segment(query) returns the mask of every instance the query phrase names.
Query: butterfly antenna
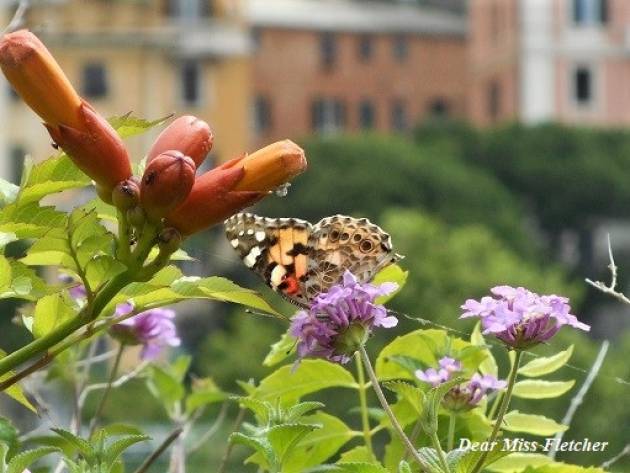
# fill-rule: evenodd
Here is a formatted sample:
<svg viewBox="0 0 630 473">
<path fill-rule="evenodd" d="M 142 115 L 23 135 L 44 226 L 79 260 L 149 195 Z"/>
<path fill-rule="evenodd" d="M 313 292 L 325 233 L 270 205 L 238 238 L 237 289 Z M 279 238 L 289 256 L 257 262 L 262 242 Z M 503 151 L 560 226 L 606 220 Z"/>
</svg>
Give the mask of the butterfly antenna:
<svg viewBox="0 0 630 473">
<path fill-rule="evenodd" d="M 246 309 L 245 311 L 248 315 L 249 314 L 266 317 L 276 319 L 278 319 L 278 316 L 270 313 L 268 312 L 259 311 L 250 309 Z"/>
</svg>

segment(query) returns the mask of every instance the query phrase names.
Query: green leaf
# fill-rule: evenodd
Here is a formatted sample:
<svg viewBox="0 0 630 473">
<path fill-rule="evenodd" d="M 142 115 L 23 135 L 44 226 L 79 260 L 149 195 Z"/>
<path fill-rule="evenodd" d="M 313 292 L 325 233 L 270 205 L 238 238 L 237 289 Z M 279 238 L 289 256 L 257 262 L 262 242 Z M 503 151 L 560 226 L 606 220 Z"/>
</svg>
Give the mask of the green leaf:
<svg viewBox="0 0 630 473">
<path fill-rule="evenodd" d="M 529 466 L 538 466 L 548 464 L 554 461 L 546 455 L 535 453 L 526 453 L 514 452 L 498 460 L 491 465 L 486 467 L 489 471 L 504 473 L 517 472 L 521 472 Z"/>
<path fill-rule="evenodd" d="M 373 463 L 358 462 L 354 463 L 337 463 L 334 469 L 328 470 L 337 473 L 390 473 L 387 469 L 380 465 Z"/>
<path fill-rule="evenodd" d="M 487 349 L 488 356 L 481 362 L 479 366 L 479 370 L 482 374 L 487 375 L 498 376 L 498 367 L 496 361 L 492 355 L 491 351 Z M 480 327 L 480 323 L 477 323 L 474 328 L 473 332 L 471 334 L 471 338 L 470 340 L 473 345 L 487 347 L 485 340 L 481 332 Z"/>
<path fill-rule="evenodd" d="M 505 415 L 503 425 L 504 430 L 512 432 L 522 432 L 542 436 L 548 436 L 560 432 L 566 431 L 568 427 L 544 416 L 540 415 L 523 414 L 518 411 L 511 411 Z"/>
<path fill-rule="evenodd" d="M 522 473 L 607 473 L 603 468 L 595 467 L 582 467 L 577 465 L 567 464 L 560 462 L 555 462 L 537 467 L 529 467 Z"/>
<path fill-rule="evenodd" d="M 525 376 L 532 377 L 537 377 L 551 373 L 557 370 L 566 364 L 571 357 L 573 352 L 574 347 L 572 344 L 569 348 L 554 355 L 549 357 L 540 357 L 536 358 L 519 368 L 518 373 Z"/>
<path fill-rule="evenodd" d="M 17 197 L 19 190 L 19 186 L 0 178 L 0 208 L 4 207 L 14 202 Z"/>
<path fill-rule="evenodd" d="M 357 386 L 351 373 L 341 366 L 324 360 L 303 360 L 296 369 L 291 365 L 283 366 L 262 380 L 254 392 L 254 397 L 274 402 L 278 400 L 288 404 L 293 404 L 303 396 L 315 392 L 332 387 L 356 388 Z"/>
<path fill-rule="evenodd" d="M 508 450 L 503 448 L 503 443 L 499 441 L 488 452 L 474 451 L 470 449 L 465 451 L 463 455 L 456 453 L 462 451 L 458 450 L 453 450 L 447 454 L 447 460 L 451 468 L 451 473 L 470 473 L 484 453 L 487 455 L 484 461 L 484 470 L 488 468 L 488 466 L 493 464 L 510 453 Z M 485 435 L 483 438 L 487 438 Z"/>
<path fill-rule="evenodd" d="M 575 380 L 565 381 L 554 381 L 532 380 L 523 380 L 514 384 L 513 395 L 521 398 L 536 399 L 553 398 L 561 396 L 572 388 L 575 383 Z"/>
<path fill-rule="evenodd" d="M 259 425 L 268 425 L 273 414 L 273 406 L 271 403 L 252 398 L 253 397 L 233 397 L 232 399 L 238 402 L 241 406 L 246 408 L 253 412 L 257 421 Z"/>
<path fill-rule="evenodd" d="M 43 197 L 69 189 L 83 187 L 90 184 L 90 179 L 81 171 L 77 168 L 67 155 L 61 154 L 33 165 L 29 163 L 24 165 L 28 167 L 25 183 L 24 181 L 22 185 L 16 201 L 21 206 L 31 203 L 39 202 Z"/>
<path fill-rule="evenodd" d="M 133 445 L 137 443 L 149 440 L 151 438 L 146 435 L 129 435 L 116 440 L 106 447 L 105 451 L 103 453 L 103 459 L 108 465 L 112 465 L 120 456 L 123 452 Z"/>
<path fill-rule="evenodd" d="M 288 453 L 292 451 L 298 442 L 299 442 L 308 434 L 319 428 L 319 425 L 309 425 L 308 424 L 284 424 L 271 427 L 267 432 L 267 438 L 275 454 L 278 464 L 283 464 L 285 457 Z"/>
<path fill-rule="evenodd" d="M 263 365 L 270 367 L 278 364 L 286 359 L 293 352 L 296 345 L 296 339 L 287 330 L 277 342 L 271 345 L 270 350 L 263 361 Z"/>
<path fill-rule="evenodd" d="M 91 289 L 94 291 L 98 290 L 102 285 L 110 280 L 117 275 L 120 274 L 126 270 L 126 266 L 111 256 L 107 255 L 102 255 L 90 260 L 85 267 L 85 275 Z"/>
<path fill-rule="evenodd" d="M 427 464 L 430 468 L 430 473 L 446 473 L 442 467 L 440 461 L 439 457 L 435 449 L 428 447 L 423 447 L 418 450 L 419 455 Z"/>
<path fill-rule="evenodd" d="M 463 378 L 454 378 L 432 388 L 425 394 L 424 401 L 424 409 L 421 418 L 421 425 L 423 429 L 428 435 L 432 435 L 437 432 L 438 426 L 438 416 L 441 402 L 443 398 L 450 389 L 463 382 Z"/>
<path fill-rule="evenodd" d="M 294 447 L 289 451 L 283 463 L 282 473 L 301 473 L 308 468 L 322 463 L 337 453 L 338 450 L 352 438 L 355 437 L 353 431 L 342 421 L 336 417 L 322 412 L 315 413 L 317 414 L 302 418 L 301 422 L 320 426 L 320 428 L 309 433 Z"/>
<path fill-rule="evenodd" d="M 6 233 L 14 233 L 19 239 L 32 238 L 38 238 L 53 233 L 57 234 L 64 229 L 66 220 L 66 214 L 60 212 L 49 206 L 41 207 L 36 203 L 32 203 L 22 206 L 18 206 L 17 203 L 12 203 L 0 211 L 0 231 Z"/>
<path fill-rule="evenodd" d="M 10 233 L 0 232 L 0 253 L 3 253 L 6 246 L 10 243 L 18 240 L 17 236 L 13 233 Z"/>
<path fill-rule="evenodd" d="M 33 335 L 37 338 L 44 336 L 63 323 L 67 321 L 76 315 L 75 309 L 71 301 L 67 299 L 64 293 L 58 293 L 52 295 L 46 296 L 40 299 L 36 304 L 33 317 Z"/>
<path fill-rule="evenodd" d="M 398 288 L 393 292 L 387 295 L 378 297 L 375 302 L 379 304 L 385 304 L 399 293 L 405 285 L 410 272 L 402 270 L 402 268 L 396 264 L 391 264 L 380 270 L 374 277 L 372 281 L 373 284 L 378 285 L 387 282 L 392 282 L 397 284 Z"/>
<path fill-rule="evenodd" d="M 8 447 L 8 455 L 11 456 L 13 451 L 18 448 L 19 443 L 18 438 L 19 434 L 17 430 L 10 420 L 0 416 L 0 445 L 3 444 Z"/>
<path fill-rule="evenodd" d="M 152 128 L 161 125 L 172 117 L 172 114 L 151 121 L 141 118 L 135 117 L 129 113 L 122 116 L 116 116 L 108 118 L 108 122 L 118 133 L 122 138 L 126 138 L 142 134 L 148 131 Z"/>
<path fill-rule="evenodd" d="M 424 409 L 424 402 L 425 392 L 416 386 L 403 381 L 390 381 L 383 383 L 383 386 L 392 391 L 395 392 L 409 403 L 414 409 L 419 416 Z"/>
<path fill-rule="evenodd" d="M 67 442 L 85 458 L 88 462 L 92 462 L 96 453 L 89 442 L 66 430 L 59 428 L 52 428 L 51 430 L 54 432 Z"/>
<path fill-rule="evenodd" d="M 188 414 L 190 414 L 199 408 L 218 402 L 224 401 L 228 398 L 228 394 L 222 391 L 211 378 L 202 378 L 193 380 L 192 391 L 186 398 L 186 410 Z"/>
<path fill-rule="evenodd" d="M 339 463 L 349 463 L 364 462 L 369 463 L 372 459 L 370 453 L 365 445 L 359 445 L 345 452 L 341 453 Z"/>
<path fill-rule="evenodd" d="M 412 473 L 411 467 L 405 460 L 401 461 L 398 467 L 398 473 Z"/>
<path fill-rule="evenodd" d="M 152 365 L 148 371 L 149 375 L 147 379 L 147 384 L 151 392 L 156 398 L 162 402 L 169 412 L 173 405 L 184 397 L 185 391 L 184 387 L 178 379 L 166 370 L 156 365 Z"/>
<path fill-rule="evenodd" d="M 58 451 L 58 449 L 53 447 L 40 447 L 33 449 L 24 451 L 14 456 L 9 463 L 7 467 L 6 473 L 21 473 L 32 464 L 41 458 L 47 455 Z"/>
<path fill-rule="evenodd" d="M 284 416 L 284 422 L 295 422 L 301 419 L 303 416 L 312 411 L 323 408 L 325 406 L 323 403 L 315 401 L 307 401 L 298 403 L 288 408 Z"/>
<path fill-rule="evenodd" d="M 16 401 L 33 412 L 37 413 L 36 409 L 32 404 L 26 397 L 21 387 L 17 382 L 11 386 L 5 389 L 3 393 L 14 399 Z M 0 376 L 0 382 L 5 381 L 15 375 L 15 371 L 10 371 Z M 6 352 L 0 349 L 0 359 L 6 357 Z M 6 424 L 4 427 L 6 428 Z"/>
<path fill-rule="evenodd" d="M 14 297 L 32 301 L 35 301 L 46 295 L 53 293 L 59 289 L 49 285 L 41 278 L 37 274 L 34 270 L 17 261 L 11 260 L 12 281 L 11 288 Z"/>
<path fill-rule="evenodd" d="M 380 380 L 398 379 L 414 379 L 413 375 L 409 371 L 398 364 L 391 361 L 389 357 L 396 356 L 403 356 L 412 358 L 418 360 L 426 366 L 437 365 L 437 360 L 434 351 L 434 347 L 427 343 L 427 339 L 436 341 L 440 340 L 444 342 L 446 338 L 446 333 L 440 330 L 417 330 L 401 336 L 397 337 L 382 350 L 377 357 L 375 369 L 377 375 Z"/>
<path fill-rule="evenodd" d="M 0 298 L 3 298 L 2 294 L 10 288 L 12 280 L 12 273 L 10 264 L 8 260 L 4 256 L 0 255 Z"/>
</svg>

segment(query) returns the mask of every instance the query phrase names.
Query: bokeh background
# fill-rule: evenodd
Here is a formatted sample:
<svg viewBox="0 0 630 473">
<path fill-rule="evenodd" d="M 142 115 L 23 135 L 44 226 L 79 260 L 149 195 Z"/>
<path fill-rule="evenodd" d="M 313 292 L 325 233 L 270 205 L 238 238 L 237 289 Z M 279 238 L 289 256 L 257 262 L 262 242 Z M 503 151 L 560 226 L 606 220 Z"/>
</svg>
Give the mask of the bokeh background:
<svg viewBox="0 0 630 473">
<path fill-rule="evenodd" d="M 266 216 L 317 219 L 337 213 L 369 218 L 388 230 L 410 276 L 407 286 L 391 305 L 404 316 L 397 333 L 419 327 L 418 317 L 453 328 L 455 336 L 472 328 L 457 320 L 464 299 L 484 295 L 491 286 L 504 283 L 571 296 L 574 313 L 593 327 L 588 336 L 568 331 L 537 351 L 549 355 L 571 343 L 577 345 L 571 364 L 557 378 L 576 378 L 576 388 L 557 401 L 517 401 L 515 407 L 545 414 L 559 421 L 593 362 L 602 339 L 611 340 L 611 347 L 600 373 L 565 438 L 611 442 L 609 451 L 564 453 L 558 458 L 581 464 L 599 465 L 630 444 L 630 315 L 628 307 L 586 285 L 584 278 L 609 280 L 607 233 L 620 269 L 618 290 L 628 290 L 630 269 L 630 63 L 630 3 L 626 0 L 217 0 L 40 0 L 31 2 L 22 20 L 47 43 L 81 95 L 108 117 L 129 112 L 152 120 L 172 113 L 197 115 L 210 123 L 216 135 L 209 166 L 279 139 L 290 138 L 305 148 L 311 169 L 294 181 L 287 197 L 271 196 L 254 210 Z M 260 364 L 269 347 L 287 327 L 226 305 L 204 303 L 178 306 L 178 326 L 184 343 L 180 350 L 193 356 L 193 375 L 212 376 L 225 389 L 236 390 L 236 380 L 259 379 L 271 371 Z M 53 152 L 43 127 L 5 82 L 0 86 L 0 175 L 18 183 L 25 154 L 42 160 Z M 197 260 L 183 265 L 188 274 L 229 276 L 241 285 L 258 288 L 289 315 L 293 311 L 243 268 L 218 228 L 190 238 L 185 247 Z M 142 423 L 158 435 L 172 428 L 140 380 L 113 396 L 107 417 Z M 234 412 L 230 412 L 221 433 L 191 458 L 190 472 L 212 471 L 221 456 Z M 9 323 L 18 308 L 4 301 L 0 307 L 4 349 L 12 350 L 27 339 L 26 331 Z M 159 130 L 129 141 L 135 159 L 139 161 Z M 326 400 L 332 412 L 343 412 L 353 403 L 337 393 Z M 251 471 L 238 465 L 247 452 L 237 447 L 232 471 Z M 12 17 L 16 4 L 3 2 L 4 25 Z M 613 471 L 630 472 L 630 460 L 618 461 Z M 374 350 L 396 335 L 390 332 L 373 341 Z M 210 424 L 217 411 L 206 414 Z"/>
</svg>

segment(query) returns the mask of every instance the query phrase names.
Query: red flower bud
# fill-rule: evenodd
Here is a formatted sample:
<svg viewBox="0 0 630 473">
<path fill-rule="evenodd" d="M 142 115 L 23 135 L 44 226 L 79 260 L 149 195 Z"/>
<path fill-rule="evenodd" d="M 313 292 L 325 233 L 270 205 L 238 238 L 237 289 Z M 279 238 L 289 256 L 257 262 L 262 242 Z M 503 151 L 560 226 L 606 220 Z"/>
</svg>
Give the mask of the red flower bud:
<svg viewBox="0 0 630 473">
<path fill-rule="evenodd" d="M 45 125 L 54 141 L 69 155 L 78 167 L 98 184 L 111 192 L 118 183 L 131 177 L 132 173 L 129 157 L 126 149 L 120 137 L 107 121 L 102 117 L 86 102 L 82 102 L 79 109 L 80 128 L 76 128 L 62 124 L 55 126 L 46 123 Z"/>
<path fill-rule="evenodd" d="M 119 209 L 124 211 L 136 206 L 139 200 L 140 190 L 138 183 L 133 179 L 128 179 L 121 182 L 116 186 L 112 192 L 112 196 L 111 198 L 113 205 Z"/>
<path fill-rule="evenodd" d="M 167 224 L 177 229 L 185 236 L 190 235 L 220 222 L 228 217 L 268 195 L 270 190 L 277 188 L 305 170 L 307 165 L 303 150 L 290 141 L 286 140 L 269 146 L 247 156 L 234 159 L 198 177 L 190 193 L 183 204 L 168 214 L 166 218 Z"/>
<path fill-rule="evenodd" d="M 176 150 L 181 152 L 192 159 L 197 167 L 201 165 L 213 145 L 213 134 L 208 124 L 204 121 L 194 116 L 187 115 L 178 118 L 171 123 L 157 138 L 154 143 L 147 156 L 147 161 L 149 162 L 162 153 L 169 150 Z"/>
<path fill-rule="evenodd" d="M 141 183 L 140 194 L 141 204 L 149 219 L 154 221 L 159 220 L 184 201 L 190 192 L 195 180 L 195 165 L 192 159 L 177 151 L 172 150 L 161 154 L 151 161 L 145 170 Z"/>
<path fill-rule="evenodd" d="M 24 101 L 42 118 L 53 140 L 67 152 L 78 167 L 100 185 L 103 195 L 108 196 L 117 184 L 131 176 L 131 168 L 127 152 L 119 136 L 107 122 L 94 111 L 92 107 L 80 98 L 58 64 L 42 42 L 26 29 L 5 35 L 0 42 L 0 67 L 11 84 Z"/>
</svg>

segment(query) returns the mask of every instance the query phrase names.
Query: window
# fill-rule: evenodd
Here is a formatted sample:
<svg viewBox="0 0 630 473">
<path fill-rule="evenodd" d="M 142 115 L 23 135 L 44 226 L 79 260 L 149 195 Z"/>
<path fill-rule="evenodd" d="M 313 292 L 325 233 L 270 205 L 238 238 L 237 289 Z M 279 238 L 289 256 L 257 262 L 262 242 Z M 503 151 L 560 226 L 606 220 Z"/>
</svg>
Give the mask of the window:
<svg viewBox="0 0 630 473">
<path fill-rule="evenodd" d="M 394 37 L 392 46 L 393 50 L 393 54 L 394 58 L 400 62 L 405 61 L 408 55 L 408 42 L 406 36 L 402 35 L 398 35 Z"/>
<path fill-rule="evenodd" d="M 592 26 L 605 24 L 608 20 L 608 0 L 572 0 L 572 17 L 575 24 L 582 26 Z"/>
<path fill-rule="evenodd" d="M 575 101 L 578 105 L 583 106 L 590 104 L 593 98 L 593 83 L 591 71 L 588 67 L 580 66 L 575 69 L 574 74 L 574 86 L 573 86 Z"/>
<path fill-rule="evenodd" d="M 97 99 L 106 97 L 108 92 L 107 81 L 107 76 L 105 66 L 101 63 L 88 63 L 83 68 L 83 76 L 82 80 L 83 88 L 83 94 L 86 98 Z"/>
<path fill-rule="evenodd" d="M 406 104 L 401 100 L 396 100 L 392 103 L 391 114 L 391 125 L 393 130 L 398 131 L 405 131 L 408 127 L 408 121 L 407 117 Z"/>
<path fill-rule="evenodd" d="M 359 59 L 363 62 L 367 62 L 372 57 L 373 53 L 373 38 L 368 35 L 364 35 L 359 38 L 358 51 Z"/>
<path fill-rule="evenodd" d="M 27 152 L 23 146 L 18 145 L 14 145 L 10 147 L 9 155 L 10 153 L 10 178 L 13 183 L 19 184 L 21 180 L 24 161 Z"/>
<path fill-rule="evenodd" d="M 501 109 L 501 105 L 500 101 L 501 97 L 501 92 L 500 85 L 498 81 L 494 80 L 488 85 L 487 94 L 487 109 L 488 115 L 492 121 L 496 121 L 499 117 Z"/>
<path fill-rule="evenodd" d="M 373 104 L 368 100 L 363 100 L 359 105 L 359 124 L 361 129 L 366 130 L 374 128 L 375 117 L 375 113 Z"/>
<path fill-rule="evenodd" d="M 267 132 L 271 127 L 271 107 L 269 101 L 265 97 L 261 96 L 256 96 L 254 103 L 253 117 L 254 125 L 254 132 L 257 134 L 261 134 Z"/>
<path fill-rule="evenodd" d="M 200 78 L 201 72 L 199 64 L 197 61 L 190 60 L 184 62 L 181 67 L 181 99 L 185 105 L 198 105 L 200 101 Z"/>
<path fill-rule="evenodd" d="M 429 104 L 428 109 L 428 115 L 432 118 L 446 118 L 449 116 L 450 110 L 449 104 L 447 100 L 443 98 L 437 98 L 432 100 Z"/>
<path fill-rule="evenodd" d="M 335 35 L 331 33 L 323 33 L 320 39 L 320 49 L 322 65 L 326 70 L 332 68 L 336 60 L 337 52 L 337 44 Z"/>
<path fill-rule="evenodd" d="M 312 127 L 314 131 L 324 134 L 333 134 L 340 131 L 344 128 L 346 120 L 346 111 L 345 104 L 339 100 L 333 99 L 322 99 L 320 98 L 313 101 L 311 108 Z"/>
</svg>

